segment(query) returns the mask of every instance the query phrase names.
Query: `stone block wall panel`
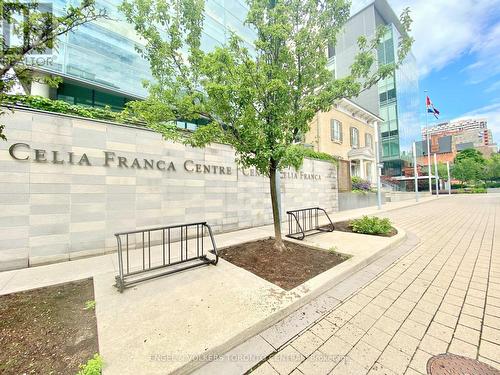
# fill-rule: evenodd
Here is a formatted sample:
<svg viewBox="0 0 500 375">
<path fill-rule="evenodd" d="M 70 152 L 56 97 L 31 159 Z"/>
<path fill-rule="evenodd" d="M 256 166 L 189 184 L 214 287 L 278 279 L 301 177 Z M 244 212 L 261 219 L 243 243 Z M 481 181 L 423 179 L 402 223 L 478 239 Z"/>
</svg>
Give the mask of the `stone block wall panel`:
<svg viewBox="0 0 500 375">
<path fill-rule="evenodd" d="M 159 134 L 147 129 L 37 111 L 17 110 L 2 117 L 6 127 L 7 142 L 0 142 L 0 270 L 24 267 L 116 251 L 115 232 L 190 222 L 207 221 L 216 233 L 273 223 L 268 178 L 257 174 L 254 170 L 243 170 L 236 165 L 234 149 L 226 145 L 214 144 L 202 150 L 163 140 Z M 330 212 L 338 210 L 337 175 L 335 164 L 306 159 L 301 171 L 285 170 L 280 177 L 282 218 L 286 218 L 285 210 L 319 206 Z M 30 156 L 28 160 L 16 160 L 9 153 L 9 148 L 16 143 L 29 144 L 29 149 L 19 145 L 14 154 L 20 159 Z"/>
</svg>

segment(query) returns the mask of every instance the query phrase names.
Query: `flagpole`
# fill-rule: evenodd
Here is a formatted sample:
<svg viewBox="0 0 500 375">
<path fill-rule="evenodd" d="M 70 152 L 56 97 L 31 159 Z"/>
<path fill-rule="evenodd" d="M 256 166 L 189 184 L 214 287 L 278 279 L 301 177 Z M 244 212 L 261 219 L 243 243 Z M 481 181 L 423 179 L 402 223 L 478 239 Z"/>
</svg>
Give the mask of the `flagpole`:
<svg viewBox="0 0 500 375">
<path fill-rule="evenodd" d="M 418 170 L 417 166 L 416 147 L 416 143 L 414 140 L 412 149 L 413 153 L 414 169 L 414 174 L 415 194 L 415 199 L 417 203 L 419 201 L 418 182 Z"/>
<path fill-rule="evenodd" d="M 380 129 L 379 125 L 377 121 L 374 122 L 375 138 L 375 151 L 376 173 L 377 195 L 377 203 L 378 209 L 381 209 L 382 204 L 381 191 L 381 178 L 380 155 L 380 145 L 379 141 L 380 137 L 379 131 Z"/>
<path fill-rule="evenodd" d="M 425 102 L 425 106 L 426 132 L 427 149 L 428 159 L 428 178 L 429 192 L 432 196 L 432 189 L 431 170 L 431 166 L 430 145 L 429 133 L 428 122 L 428 112 L 427 99 L 428 95 L 427 94 L 428 90 L 423 90 L 426 94 Z"/>
<path fill-rule="evenodd" d="M 436 194 L 436 198 L 439 197 L 439 178 L 438 171 L 437 156 L 435 152 L 434 154 L 434 162 L 435 176 Z"/>
<path fill-rule="evenodd" d="M 450 168 L 450 163 L 451 162 L 447 161 L 447 170 L 448 186 L 448 195 L 451 195 L 451 185 Z"/>
</svg>

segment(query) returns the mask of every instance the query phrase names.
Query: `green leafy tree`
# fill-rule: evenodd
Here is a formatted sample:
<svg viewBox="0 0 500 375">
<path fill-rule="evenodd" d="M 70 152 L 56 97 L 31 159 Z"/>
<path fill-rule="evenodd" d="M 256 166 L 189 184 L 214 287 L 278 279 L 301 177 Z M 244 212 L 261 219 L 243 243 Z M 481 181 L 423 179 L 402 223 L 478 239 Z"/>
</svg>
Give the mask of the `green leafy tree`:
<svg viewBox="0 0 500 375">
<path fill-rule="evenodd" d="M 5 95 L 17 81 L 27 83 L 33 80 L 41 80 L 53 86 L 59 82 L 58 78 L 46 77 L 36 77 L 33 71 L 37 69 L 36 59 L 29 59 L 29 57 L 42 53 L 48 49 L 53 49 L 57 47 L 57 38 L 88 22 L 107 17 L 105 10 L 96 8 L 94 0 L 83 0 L 77 5 L 70 5 L 60 13 L 56 14 L 40 5 L 39 1 L 33 0 L 24 1 L 18 0 L 0 1 L 0 10 L 4 28 L 8 25 L 10 32 L 10 39 L 15 40 L 20 40 L 21 44 L 10 45 L 4 37 L 6 33 L 0 35 L 2 50 L 0 54 L 0 105 L 4 103 Z M 3 133 L 4 126 L 0 124 L 0 139 L 6 139 Z M 1 108 L 0 114 L 4 114 Z"/>
<path fill-rule="evenodd" d="M 486 160 L 486 178 L 490 181 L 496 181 L 500 180 L 500 154 L 496 153 L 498 154 L 493 154 L 490 158 Z"/>
<path fill-rule="evenodd" d="M 452 177 L 460 181 L 462 185 L 482 179 L 484 176 L 484 165 L 473 158 L 466 158 L 456 161 L 452 169 Z"/>
<path fill-rule="evenodd" d="M 447 180 L 448 176 L 447 167 L 446 163 L 438 163 L 438 174 L 439 178 L 443 180 Z M 451 175 L 451 170 L 450 173 Z M 434 169 L 433 170 L 434 172 Z"/>
<path fill-rule="evenodd" d="M 457 154 L 454 160 L 455 164 L 465 159 L 471 159 L 479 163 L 484 165 L 485 164 L 485 160 L 482 153 L 481 152 L 477 150 L 472 148 L 468 148 L 461 151 Z"/>
<path fill-rule="evenodd" d="M 230 144 L 235 149 L 238 163 L 243 167 L 254 167 L 269 178 L 275 234 L 275 248 L 284 250 L 279 219 L 276 177 L 281 169 L 292 166 L 299 169 L 304 157 L 304 148 L 296 145 L 297 141 L 309 128 L 309 124 L 317 111 L 329 109 L 337 99 L 348 97 L 354 97 L 383 78 L 392 75 L 404 59 L 411 47 L 412 39 L 407 35 L 411 22 L 408 8 L 400 15 L 404 32 L 398 48 L 398 63 L 376 66 L 377 48 L 387 30 L 381 26 L 371 40 L 365 37 L 358 38 L 359 50 L 348 77 L 336 80 L 328 69 L 326 51 L 329 44 L 335 44 L 336 37 L 349 16 L 350 2 L 346 0 L 246 0 L 249 8 L 245 24 L 256 32 L 256 36 L 252 46 L 248 45 L 233 33 L 227 43 L 207 52 L 202 50 L 200 37 L 203 24 L 204 0 L 125 0 L 122 6 L 123 12 L 146 43 L 140 51 L 150 64 L 154 82 L 148 82 L 149 96 L 145 101 L 132 103 L 131 108 L 145 120 L 150 127 L 161 132 L 165 138 L 181 141 L 194 146 L 203 146 L 215 141 Z M 172 122 L 179 119 L 194 121 L 205 120 L 208 124 L 199 128 L 189 137 L 179 132 Z"/>
</svg>

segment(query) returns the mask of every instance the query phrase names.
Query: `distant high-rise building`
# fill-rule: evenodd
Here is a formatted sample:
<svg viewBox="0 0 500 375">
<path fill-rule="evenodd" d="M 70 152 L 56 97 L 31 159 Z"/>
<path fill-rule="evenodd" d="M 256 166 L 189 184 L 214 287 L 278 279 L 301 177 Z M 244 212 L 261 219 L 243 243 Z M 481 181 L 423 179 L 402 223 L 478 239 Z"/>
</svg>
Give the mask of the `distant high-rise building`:
<svg viewBox="0 0 500 375">
<path fill-rule="evenodd" d="M 384 166 L 383 174 L 390 176 L 402 176 L 405 167 L 411 164 L 411 150 L 413 141 L 420 137 L 418 83 L 418 72 L 414 55 L 410 52 L 394 75 L 381 81 L 352 100 L 361 106 L 383 118 L 384 122 L 380 124 L 381 144 L 381 158 Z M 328 53 L 330 59 L 328 64 L 338 79 L 349 75 L 351 66 L 359 50 L 357 42 L 360 36 L 373 37 L 377 29 L 381 25 L 387 26 L 387 31 L 378 49 L 378 64 L 382 65 L 397 62 L 397 50 L 400 38 L 404 32 L 398 18 L 386 0 L 362 1 L 362 5 L 354 8 L 351 17 L 338 37 L 335 47 L 330 47 Z"/>
<path fill-rule="evenodd" d="M 419 162 L 423 165 L 427 165 L 427 133 L 430 140 L 430 148 L 431 154 L 436 153 L 438 160 L 442 162 L 449 161 L 453 161 L 458 152 L 468 148 L 474 148 L 480 151 L 487 157 L 492 153 L 496 151 L 496 144 L 494 143 L 491 130 L 487 128 L 487 118 L 470 118 L 459 120 L 444 122 L 431 127 L 427 130 L 422 128 L 422 141 L 417 143 L 417 155 L 422 155 L 426 157 L 419 157 Z"/>
<path fill-rule="evenodd" d="M 432 145 L 434 139 L 439 139 L 446 136 L 453 136 L 453 142 L 459 150 L 469 147 L 473 147 L 490 146 L 495 145 L 491 131 L 487 126 L 487 118 L 470 118 L 440 123 L 431 127 L 429 127 L 428 132 Z M 422 139 L 427 140 L 427 133 L 426 129 L 422 129 Z"/>
<path fill-rule="evenodd" d="M 427 129 L 422 129 L 422 139 L 426 139 L 428 134 L 431 138 L 436 135 L 440 136 L 451 135 L 455 135 L 457 143 L 461 143 L 472 142 L 479 146 L 480 145 L 488 145 L 493 144 L 491 129 L 490 131 L 487 127 L 487 118 L 471 118 L 467 119 L 464 119 L 452 121 L 444 122 L 431 127 L 430 126 L 427 133 Z"/>
</svg>

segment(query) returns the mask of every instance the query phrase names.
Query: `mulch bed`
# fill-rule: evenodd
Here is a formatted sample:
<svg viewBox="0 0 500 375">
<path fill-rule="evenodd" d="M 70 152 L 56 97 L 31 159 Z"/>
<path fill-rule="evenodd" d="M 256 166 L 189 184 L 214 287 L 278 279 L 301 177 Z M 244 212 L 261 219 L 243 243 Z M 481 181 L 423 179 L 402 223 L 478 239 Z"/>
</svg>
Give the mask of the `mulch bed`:
<svg viewBox="0 0 500 375">
<path fill-rule="evenodd" d="M 334 225 L 334 229 L 335 231 L 339 231 L 352 233 L 361 234 L 353 231 L 349 220 L 347 221 L 335 222 Z M 390 237 L 395 236 L 398 232 L 393 226 L 392 229 L 388 234 L 377 234 L 379 235 L 371 234 L 366 234 L 369 235 L 379 236 L 386 237 Z"/>
<path fill-rule="evenodd" d="M 93 279 L 84 280 L 0 296 L 0 374 L 77 374 L 79 364 L 83 364 L 98 351 L 97 327 L 94 309 L 85 310 L 85 301 L 94 300 Z"/>
<path fill-rule="evenodd" d="M 274 239 L 267 239 L 233 246 L 220 250 L 219 255 L 224 259 L 234 264 L 247 270 L 264 279 L 273 283 L 286 290 L 290 290 L 319 274 L 339 264 L 348 259 L 348 257 L 338 253 L 316 249 L 287 241 L 284 242 L 288 250 L 280 252 L 273 248 Z"/>
</svg>

